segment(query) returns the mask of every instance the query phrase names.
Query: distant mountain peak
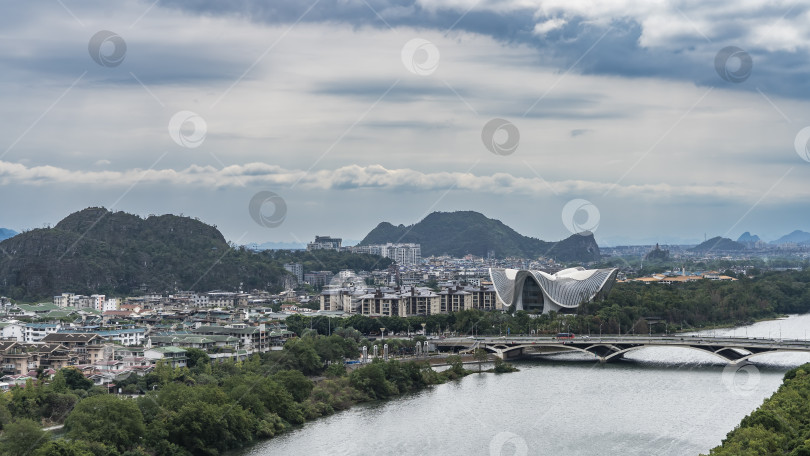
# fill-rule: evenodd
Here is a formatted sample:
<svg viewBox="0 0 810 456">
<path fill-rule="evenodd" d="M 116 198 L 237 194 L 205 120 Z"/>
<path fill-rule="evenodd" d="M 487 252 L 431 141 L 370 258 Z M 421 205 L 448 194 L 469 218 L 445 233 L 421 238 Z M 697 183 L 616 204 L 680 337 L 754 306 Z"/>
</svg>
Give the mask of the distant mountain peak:
<svg viewBox="0 0 810 456">
<path fill-rule="evenodd" d="M 217 228 L 192 218 L 168 214 L 144 218 L 123 212 L 111 212 L 104 208 L 88 208 L 68 215 L 52 228 L 33 229 L 1 242 L 3 250 L 15 254 L 0 257 L 0 293 L 16 299 L 39 299 L 62 292 L 117 294 L 126 294 L 139 290 L 186 290 L 192 287 L 207 289 L 223 288 L 244 282 L 245 287 L 280 286 L 285 274 L 263 256 L 249 257 L 245 251 L 231 248 Z"/>
<path fill-rule="evenodd" d="M 734 241 L 728 238 L 717 236 L 706 241 L 691 249 L 691 251 L 708 253 L 709 252 L 732 251 L 744 250 L 746 248 L 743 244 Z"/>
<path fill-rule="evenodd" d="M 752 235 L 747 231 L 741 235 L 737 240 L 737 242 L 742 243 L 755 243 L 760 241 L 761 239 L 756 235 Z"/>
<path fill-rule="evenodd" d="M 381 222 L 361 241 L 359 245 L 384 244 L 389 242 L 408 243 L 420 243 L 423 256 L 448 255 L 459 257 L 470 254 L 483 257 L 493 255 L 498 258 L 511 257 L 536 258 L 541 257 L 554 258 L 560 261 L 594 261 L 600 257 L 599 248 L 590 232 L 573 235 L 568 238 L 555 243 L 521 235 L 499 220 L 491 219 L 476 211 L 456 211 L 454 212 L 432 212 L 417 223 L 409 226 L 402 225 L 396 226 L 387 222 Z"/>
<path fill-rule="evenodd" d="M 794 230 L 794 231 L 776 240 L 771 242 L 771 244 L 783 244 L 788 243 L 803 244 L 810 243 L 810 233 L 800 230 Z"/>
</svg>

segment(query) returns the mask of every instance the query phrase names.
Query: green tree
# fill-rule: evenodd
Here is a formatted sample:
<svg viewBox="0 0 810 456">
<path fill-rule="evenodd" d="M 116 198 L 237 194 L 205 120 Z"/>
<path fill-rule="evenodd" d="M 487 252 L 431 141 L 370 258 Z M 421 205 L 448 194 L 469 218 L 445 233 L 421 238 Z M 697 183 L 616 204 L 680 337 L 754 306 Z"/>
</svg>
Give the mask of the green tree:
<svg viewBox="0 0 810 456">
<path fill-rule="evenodd" d="M 297 339 L 290 339 L 285 343 L 283 353 L 284 357 L 283 362 L 286 368 L 299 370 L 306 375 L 314 375 L 319 373 L 324 369 L 324 364 L 315 349 L 314 344 L 314 338 L 301 338 Z"/>
<path fill-rule="evenodd" d="M 176 413 L 172 413 L 166 425 L 168 432 L 168 440 L 181 446 L 196 455 L 217 455 L 228 449 L 233 448 L 250 441 L 252 437 L 251 430 L 254 425 L 249 418 L 244 409 L 237 405 L 218 405 L 197 401 L 193 401 L 183 405 Z"/>
<path fill-rule="evenodd" d="M 120 451 L 125 451 L 137 445 L 144 434 L 145 430 L 142 413 L 134 401 L 110 395 L 99 395 L 84 399 L 75 407 L 66 420 L 65 425 L 68 438 L 99 442 L 116 448 Z"/>
<path fill-rule="evenodd" d="M 372 399 L 386 399 L 398 393 L 394 384 L 386 379 L 385 372 L 382 361 L 375 361 L 368 365 L 357 369 L 352 372 L 349 377 L 350 383 L 353 387 L 365 393 Z"/>
<path fill-rule="evenodd" d="M 36 450 L 47 442 L 47 432 L 43 431 L 38 423 L 29 419 L 20 419 L 6 425 L 0 438 L 0 456 L 24 456 L 33 455 Z"/>
<path fill-rule="evenodd" d="M 67 388 L 72 390 L 79 389 L 88 390 L 94 386 L 92 380 L 86 378 L 77 368 L 68 367 L 59 370 L 56 375 L 64 378 L 64 381 Z M 56 381 L 61 383 L 61 379 Z"/>
<path fill-rule="evenodd" d="M 187 367 L 190 369 L 199 366 L 205 365 L 210 363 L 210 358 L 206 352 L 200 349 L 194 348 L 186 348 L 187 363 Z"/>
<path fill-rule="evenodd" d="M 446 358 L 447 363 L 451 366 L 449 370 L 457 376 L 461 376 L 465 375 L 465 370 L 463 366 L 463 361 L 460 355 L 451 355 Z"/>
<path fill-rule="evenodd" d="M 33 453 L 34 456 L 96 456 L 87 443 L 83 441 L 71 441 L 63 439 L 51 441 L 45 444 Z"/>
<path fill-rule="evenodd" d="M 296 402 L 302 402 L 308 398 L 314 386 L 313 382 L 299 371 L 293 370 L 284 370 L 276 373 L 273 377 L 275 380 L 282 384 L 285 389 L 292 395 Z"/>
</svg>

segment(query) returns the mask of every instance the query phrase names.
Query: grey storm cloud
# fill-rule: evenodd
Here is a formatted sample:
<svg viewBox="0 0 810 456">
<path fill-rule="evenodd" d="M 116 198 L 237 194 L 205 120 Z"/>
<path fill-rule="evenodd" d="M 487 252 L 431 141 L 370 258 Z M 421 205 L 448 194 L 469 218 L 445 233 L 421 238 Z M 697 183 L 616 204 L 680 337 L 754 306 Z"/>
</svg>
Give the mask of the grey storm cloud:
<svg viewBox="0 0 810 456">
<path fill-rule="evenodd" d="M 775 49 L 757 35 L 767 34 L 770 28 L 780 30 L 788 23 L 800 29 L 808 10 L 808 4 L 783 5 L 774 3 L 743 7 L 736 5 L 721 6 L 696 4 L 684 1 L 668 3 L 664 24 L 679 20 L 683 30 L 674 32 L 661 43 L 645 44 L 644 34 L 655 34 L 656 24 L 643 26 L 648 10 L 635 13 L 631 3 L 624 10 L 619 0 L 605 18 L 596 17 L 600 12 L 596 1 L 593 14 L 588 12 L 588 6 L 568 7 L 565 2 L 549 6 L 547 1 L 530 8 L 526 2 L 497 1 L 476 3 L 470 7 L 456 3 L 378 0 L 359 1 L 239 0 L 224 2 L 212 0 L 166 0 L 161 5 L 201 15 L 233 15 L 268 24 L 282 24 L 300 22 L 327 23 L 344 23 L 354 27 L 410 27 L 443 31 L 466 32 L 489 36 L 504 43 L 526 45 L 536 49 L 546 64 L 550 61 L 562 68 L 576 67 L 578 73 L 627 77 L 649 77 L 690 81 L 699 85 L 724 87 L 735 90 L 758 91 L 797 98 L 807 98 L 810 94 L 810 79 L 806 78 L 809 68 L 806 57 L 807 37 L 800 39 L 799 48 Z M 752 56 L 754 67 L 751 78 L 744 84 L 731 84 L 720 78 L 714 68 L 714 56 L 727 45 L 738 45 Z M 651 4 L 639 7 L 651 9 Z"/>
</svg>

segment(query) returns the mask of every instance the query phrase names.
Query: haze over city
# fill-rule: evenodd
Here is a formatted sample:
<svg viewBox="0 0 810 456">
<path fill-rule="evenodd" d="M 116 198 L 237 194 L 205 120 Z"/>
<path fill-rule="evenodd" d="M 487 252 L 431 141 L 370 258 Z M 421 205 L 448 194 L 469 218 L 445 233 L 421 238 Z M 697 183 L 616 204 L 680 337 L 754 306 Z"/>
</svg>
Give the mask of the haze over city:
<svg viewBox="0 0 810 456">
<path fill-rule="evenodd" d="M 360 239 L 381 221 L 411 225 L 433 211 L 475 210 L 502 221 L 525 235 L 553 241 L 569 236 L 571 226 L 592 229 L 600 246 L 627 243 L 695 243 L 717 235 L 735 238 L 747 230 L 769 241 L 797 229 L 810 230 L 806 207 L 810 165 L 803 128 L 808 127 L 808 2 L 780 2 L 733 4 L 605 2 L 347 1 L 215 2 L 211 1 L 115 2 L 61 0 L 54 3 L 14 3 L 3 6 L 0 89 L 3 94 L 0 154 L 1 226 L 19 230 L 51 224 L 84 207 L 99 206 L 140 214 L 184 213 L 215 225 L 233 242 L 307 242 L 318 233 Z M 284 200 L 285 214 L 272 205 L 261 210 L 282 222 L 270 228 L 254 222 L 248 207 L 259 192 L 271 192 Z M 597 211 L 574 214 L 588 203 Z"/>
</svg>

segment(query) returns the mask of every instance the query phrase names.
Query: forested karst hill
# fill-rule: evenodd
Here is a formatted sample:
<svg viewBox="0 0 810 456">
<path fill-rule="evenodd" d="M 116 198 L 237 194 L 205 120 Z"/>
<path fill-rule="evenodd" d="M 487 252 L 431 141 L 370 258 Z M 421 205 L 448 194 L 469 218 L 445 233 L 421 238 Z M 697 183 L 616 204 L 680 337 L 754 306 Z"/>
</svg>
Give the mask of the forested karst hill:
<svg viewBox="0 0 810 456">
<path fill-rule="evenodd" d="M 469 254 L 485 256 L 491 251 L 499 258 L 512 256 L 516 257 L 535 258 L 540 256 L 551 257 L 561 261 L 596 261 L 600 256 L 599 248 L 591 233 L 576 234 L 558 242 L 549 242 L 521 235 L 500 221 L 488 218 L 482 214 L 472 211 L 458 211 L 456 212 L 433 212 L 416 224 L 408 226 L 401 225 L 395 226 L 387 222 L 382 222 L 361 241 L 360 245 L 383 244 L 388 242 L 417 243 L 421 244 L 422 256 L 445 255 L 460 257 Z"/>
<path fill-rule="evenodd" d="M 259 288 L 278 289 L 288 273 L 267 255 L 231 247 L 216 228 L 192 218 L 172 215 L 150 216 L 144 219 L 124 212 L 111 212 L 103 208 L 88 208 L 68 216 L 52 228 L 30 230 L 0 243 L 0 294 L 17 299 L 42 299 L 62 292 L 124 294 L 143 289 L 152 291 L 185 290 L 235 289 L 241 283 L 244 289 Z"/>
<path fill-rule="evenodd" d="M 717 236 L 702 243 L 689 250 L 699 252 L 707 252 L 711 251 L 715 252 L 722 251 L 737 251 L 746 249 L 745 245 L 727 238 Z"/>
</svg>

